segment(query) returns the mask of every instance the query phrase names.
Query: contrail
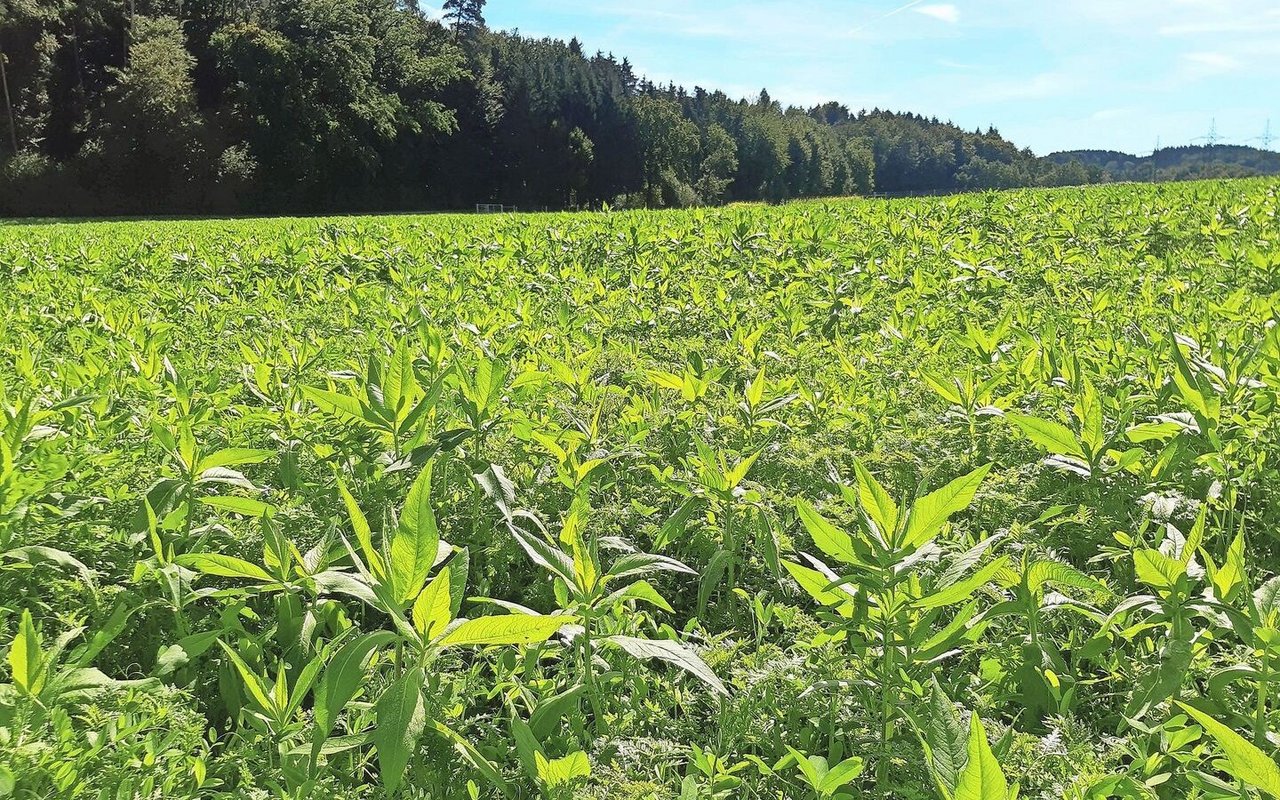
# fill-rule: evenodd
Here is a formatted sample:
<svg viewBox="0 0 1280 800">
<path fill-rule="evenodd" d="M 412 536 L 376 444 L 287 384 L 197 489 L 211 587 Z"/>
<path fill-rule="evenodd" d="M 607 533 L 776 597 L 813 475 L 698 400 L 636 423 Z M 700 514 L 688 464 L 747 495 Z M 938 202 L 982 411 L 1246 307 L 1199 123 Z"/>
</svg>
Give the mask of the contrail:
<svg viewBox="0 0 1280 800">
<path fill-rule="evenodd" d="M 890 11 L 850 31 L 850 35 L 859 33 L 879 22 L 883 20 L 899 14 L 925 2 L 927 0 L 912 0 L 912 1 Z"/>
</svg>

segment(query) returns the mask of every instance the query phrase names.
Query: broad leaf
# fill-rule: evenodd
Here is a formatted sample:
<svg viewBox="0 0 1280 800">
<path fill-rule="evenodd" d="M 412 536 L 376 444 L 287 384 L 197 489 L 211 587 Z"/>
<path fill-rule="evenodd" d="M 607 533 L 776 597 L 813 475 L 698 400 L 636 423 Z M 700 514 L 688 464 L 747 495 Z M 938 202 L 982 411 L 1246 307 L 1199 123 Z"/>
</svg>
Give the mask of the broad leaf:
<svg viewBox="0 0 1280 800">
<path fill-rule="evenodd" d="M 440 540 L 435 518 L 431 505 L 431 479 L 432 465 L 428 462 L 410 489 L 389 553 L 389 570 L 397 599 L 402 603 L 412 600 L 422 589 L 432 568 L 436 562 Z"/>
<path fill-rule="evenodd" d="M 31 694 L 38 694 L 42 688 L 43 680 L 41 645 L 30 611 L 24 608 L 18 628 L 6 659 L 11 669 L 13 683 L 22 691 Z"/>
<path fill-rule="evenodd" d="M 879 528 L 882 536 L 889 540 L 894 534 L 899 522 L 899 512 L 897 506 L 883 486 L 875 478 L 860 460 L 855 460 L 854 465 L 859 501 L 865 513 Z"/>
<path fill-rule="evenodd" d="M 177 556 L 176 563 L 205 574 L 224 577 L 248 579 L 263 582 L 274 582 L 276 579 L 261 567 L 236 557 L 215 553 L 191 553 Z"/>
<path fill-rule="evenodd" d="M 451 584 L 451 567 L 445 567 L 438 573 L 418 596 L 412 608 L 412 616 L 415 628 L 426 640 L 430 641 L 442 633 L 452 619 L 450 590 Z"/>
<path fill-rule="evenodd" d="M 345 643 L 334 653 L 320 678 L 315 690 L 314 719 L 315 726 L 311 753 L 313 760 L 319 755 L 324 744 L 337 722 L 339 714 L 346 705 L 365 685 L 367 663 L 372 653 L 379 647 L 391 643 L 396 637 L 389 631 L 381 631 L 364 635 Z"/>
<path fill-rule="evenodd" d="M 518 645 L 536 643 L 545 641 L 566 625 L 575 623 L 578 618 L 570 616 L 536 616 L 513 614 L 512 615 L 484 617 L 463 621 L 448 631 L 439 641 L 439 647 L 462 646 Z"/>
<path fill-rule="evenodd" d="M 1029 439 L 1052 455 L 1071 456 L 1086 460 L 1088 457 L 1076 436 L 1070 429 L 1060 423 L 1021 414 L 1009 413 L 1005 416 L 1018 427 Z"/>
<path fill-rule="evenodd" d="M 904 536 L 903 544 L 909 548 L 917 548 L 932 540 L 953 515 L 967 508 L 991 467 L 989 463 L 966 475 L 956 479 L 939 489 L 919 499 L 912 505 Z"/>
<path fill-rule="evenodd" d="M 1235 778 L 1276 798 L 1280 798 L 1280 768 L 1272 759 L 1250 742 L 1225 725 L 1195 707 L 1179 702 L 1179 706 L 1202 726 L 1213 738 L 1226 755 L 1229 771 Z"/>
<path fill-rule="evenodd" d="M 388 793 L 396 792 L 402 782 L 406 767 L 427 724 L 422 692 L 425 676 L 422 667 L 414 667 L 389 686 L 375 704 L 376 725 L 371 737 L 377 753 L 381 781 Z"/>
<path fill-rule="evenodd" d="M 676 642 L 668 640 L 654 640 L 618 635 L 608 637 L 604 640 L 620 648 L 632 656 L 641 660 L 656 659 L 672 664 L 694 676 L 708 685 L 718 694 L 728 697 L 729 691 L 707 664 L 692 650 Z"/>
<path fill-rule="evenodd" d="M 828 521 L 811 505 L 803 499 L 796 499 L 795 505 L 799 518 L 817 546 L 823 553 L 844 563 L 852 565 L 861 563 L 853 545 L 852 537 Z"/>
<path fill-rule="evenodd" d="M 970 731 L 967 746 L 967 761 L 958 778 L 953 800 L 1007 800 L 1009 793 L 1008 783 L 1002 770 L 989 745 L 985 730 L 978 715 L 975 711 L 970 717 Z"/>
</svg>

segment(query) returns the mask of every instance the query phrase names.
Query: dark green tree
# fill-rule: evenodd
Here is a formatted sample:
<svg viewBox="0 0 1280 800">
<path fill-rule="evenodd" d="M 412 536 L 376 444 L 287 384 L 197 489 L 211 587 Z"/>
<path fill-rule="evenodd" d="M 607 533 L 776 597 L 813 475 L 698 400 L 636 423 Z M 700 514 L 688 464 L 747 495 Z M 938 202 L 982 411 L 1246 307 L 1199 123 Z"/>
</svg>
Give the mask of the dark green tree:
<svg viewBox="0 0 1280 800">
<path fill-rule="evenodd" d="M 483 14 L 485 0 L 445 0 L 443 7 L 444 17 L 451 23 L 456 35 L 460 36 L 472 33 L 485 28 L 485 20 Z"/>
</svg>

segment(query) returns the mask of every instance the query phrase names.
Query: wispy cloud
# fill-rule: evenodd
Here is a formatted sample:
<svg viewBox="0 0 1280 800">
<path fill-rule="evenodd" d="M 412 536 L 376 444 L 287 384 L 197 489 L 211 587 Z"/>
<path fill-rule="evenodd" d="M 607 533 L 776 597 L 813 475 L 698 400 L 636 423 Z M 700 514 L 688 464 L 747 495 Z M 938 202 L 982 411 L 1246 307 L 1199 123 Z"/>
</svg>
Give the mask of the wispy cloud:
<svg viewBox="0 0 1280 800">
<path fill-rule="evenodd" d="M 1234 57 L 1225 53 L 1209 51 L 1187 53 L 1182 56 L 1182 62 L 1187 72 L 1194 77 L 1203 77 L 1226 74 L 1238 70 L 1242 65 L 1240 61 Z"/>
<path fill-rule="evenodd" d="M 1258 14 L 1241 14 L 1224 18 L 1198 19 L 1172 24 L 1166 24 L 1158 29 L 1159 34 L 1166 37 L 1189 36 L 1199 36 L 1217 34 L 1242 34 L 1253 35 L 1270 32 L 1280 31 L 1280 9 L 1272 9 Z"/>
<path fill-rule="evenodd" d="M 960 12 L 956 5 L 950 4 L 930 4 L 920 6 L 913 9 L 915 13 L 923 15 L 951 24 L 955 24 L 959 22 L 960 18 Z"/>
<path fill-rule="evenodd" d="M 854 35 L 861 33 L 877 23 L 895 16 L 912 9 L 923 4 L 927 0 L 912 0 L 912 2 L 906 3 L 876 17 L 860 26 L 853 29 L 849 34 Z"/>
</svg>

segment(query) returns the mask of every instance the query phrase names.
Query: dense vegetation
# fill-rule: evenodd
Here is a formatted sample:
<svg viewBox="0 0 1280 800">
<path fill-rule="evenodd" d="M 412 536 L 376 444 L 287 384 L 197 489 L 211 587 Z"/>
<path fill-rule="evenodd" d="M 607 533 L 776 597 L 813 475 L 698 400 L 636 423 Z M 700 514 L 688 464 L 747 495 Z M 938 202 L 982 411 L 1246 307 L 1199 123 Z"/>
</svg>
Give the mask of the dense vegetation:
<svg viewBox="0 0 1280 800">
<path fill-rule="evenodd" d="M 1280 174 L 1280 153 L 1243 146 L 1228 145 L 1165 147 L 1148 156 L 1136 156 L 1113 151 L 1084 150 L 1051 154 L 1048 159 L 1063 165 L 1077 163 L 1092 172 L 1105 173 L 1115 180 L 1130 181 L 1169 181 L 1197 179 L 1243 177 Z"/>
<path fill-rule="evenodd" d="M 1038 158 L 991 131 L 969 131 L 925 117 L 874 110 L 854 113 L 834 102 L 811 109 L 784 108 L 763 92 L 752 100 L 649 83 L 613 55 L 585 53 L 580 44 L 486 30 L 481 0 L 448 3 L 446 25 L 426 17 L 414 1 L 378 0 L 7 0 L 0 4 L 0 58 L 5 102 L 0 134 L 0 215 L 19 216 L 426 210 L 493 202 L 529 208 L 686 206 L 866 193 L 1080 184 L 1109 178 L 1104 169 Z"/>
<path fill-rule="evenodd" d="M 1261 180 L 647 213 L 10 225 L 0 235 L 0 615 L 0 797 L 812 798 L 1248 798 L 1279 795 L 1280 601 L 1277 555 L 1280 359 L 1280 184 Z"/>
</svg>

